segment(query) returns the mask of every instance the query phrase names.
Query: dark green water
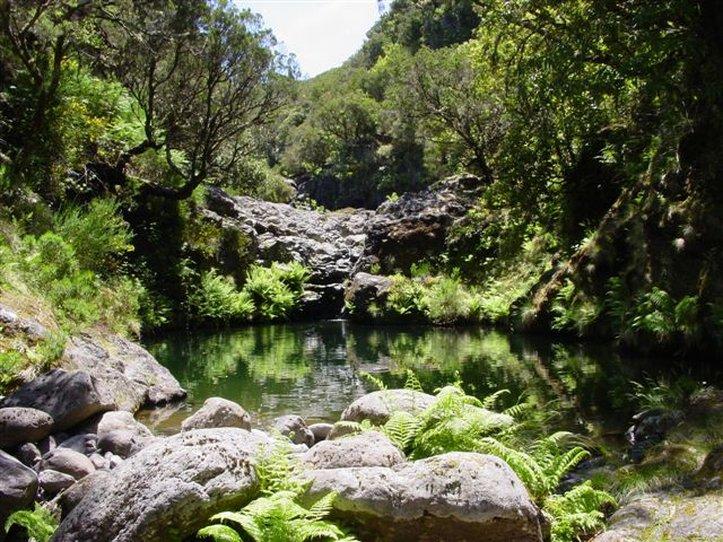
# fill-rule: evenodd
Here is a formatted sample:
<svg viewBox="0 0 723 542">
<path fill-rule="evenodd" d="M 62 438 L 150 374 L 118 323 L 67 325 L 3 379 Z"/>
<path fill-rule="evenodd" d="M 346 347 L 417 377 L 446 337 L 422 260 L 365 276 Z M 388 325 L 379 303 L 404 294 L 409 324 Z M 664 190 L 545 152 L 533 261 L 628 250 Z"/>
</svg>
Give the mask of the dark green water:
<svg viewBox="0 0 723 542">
<path fill-rule="evenodd" d="M 654 373 L 660 364 L 653 360 L 622 358 L 609 347 L 601 345 L 572 345 L 481 329 L 385 327 L 360 326 L 341 321 L 326 321 L 303 324 L 253 326 L 231 331 L 174 335 L 146 346 L 179 380 L 189 393 L 189 400 L 181 406 L 140 414 L 143 421 L 163 433 L 178 430 L 181 421 L 211 396 L 219 396 L 238 402 L 251 413 L 255 424 L 262 426 L 281 414 L 297 413 L 310 422 L 337 420 L 342 410 L 356 398 L 375 388 L 360 373 L 367 372 L 379 376 L 391 387 L 403 385 L 407 369 L 413 369 L 428 392 L 461 378 L 467 391 L 481 397 L 504 387 L 512 392 L 504 399 L 511 405 L 523 394 L 532 394 L 563 413 L 561 424 L 567 428 L 598 436 L 619 435 L 628 423 L 634 407 L 630 398 L 630 381 Z"/>
</svg>

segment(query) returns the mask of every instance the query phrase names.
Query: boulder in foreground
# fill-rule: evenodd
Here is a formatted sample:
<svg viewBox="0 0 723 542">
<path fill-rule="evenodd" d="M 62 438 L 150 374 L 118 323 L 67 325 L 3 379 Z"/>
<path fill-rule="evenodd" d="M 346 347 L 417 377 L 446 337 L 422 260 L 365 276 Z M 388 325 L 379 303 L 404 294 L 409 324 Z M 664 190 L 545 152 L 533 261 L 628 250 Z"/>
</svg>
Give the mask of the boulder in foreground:
<svg viewBox="0 0 723 542">
<path fill-rule="evenodd" d="M 540 542 L 543 538 L 539 511 L 530 498 L 523 484 L 505 462 L 498 458 L 488 455 L 454 452 L 390 468 L 380 467 L 348 468 L 310 471 L 306 474 L 312 482 L 308 495 L 316 498 L 333 491 L 339 493 L 334 505 L 335 515 L 355 525 L 363 540 L 376 540 L 382 542 L 428 541 L 487 542 Z"/>
<path fill-rule="evenodd" d="M 56 542 L 138 542 L 164 542 L 183 539 L 195 533 L 213 514 L 227 510 L 237 510 L 256 495 L 258 482 L 252 462 L 258 448 L 267 442 L 245 430 L 224 428 L 188 431 L 175 436 L 157 441 L 120 465 L 100 483 L 94 483 L 61 524 L 53 539 Z"/>
</svg>

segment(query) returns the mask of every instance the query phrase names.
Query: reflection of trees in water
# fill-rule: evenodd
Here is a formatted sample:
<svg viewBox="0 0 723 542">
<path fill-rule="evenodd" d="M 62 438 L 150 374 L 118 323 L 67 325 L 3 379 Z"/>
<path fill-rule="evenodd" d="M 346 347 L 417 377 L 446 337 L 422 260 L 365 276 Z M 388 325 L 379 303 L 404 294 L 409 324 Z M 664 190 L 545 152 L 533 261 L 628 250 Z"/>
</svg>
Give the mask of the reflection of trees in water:
<svg viewBox="0 0 723 542">
<path fill-rule="evenodd" d="M 419 328 L 354 326 L 343 322 L 318 322 L 309 324 L 267 325 L 222 332 L 169 338 L 151 347 L 152 352 L 173 372 L 199 402 L 211 395 L 224 395 L 236 400 L 244 399 L 251 408 L 312 408 L 318 416 L 325 403 L 331 408 L 343 408 L 342 401 L 350 401 L 365 390 L 358 376 L 359 371 L 377 371 L 390 386 L 402 386 L 407 369 L 414 370 L 427 392 L 461 378 L 469 392 L 481 397 L 503 388 L 510 389 L 501 406 L 513 405 L 523 394 L 531 396 L 542 405 L 554 400 L 557 406 L 579 417 L 610 416 L 626 404 L 627 384 L 631 376 L 611 349 L 554 344 L 548 339 L 530 339 L 495 331 L 466 328 Z"/>
</svg>

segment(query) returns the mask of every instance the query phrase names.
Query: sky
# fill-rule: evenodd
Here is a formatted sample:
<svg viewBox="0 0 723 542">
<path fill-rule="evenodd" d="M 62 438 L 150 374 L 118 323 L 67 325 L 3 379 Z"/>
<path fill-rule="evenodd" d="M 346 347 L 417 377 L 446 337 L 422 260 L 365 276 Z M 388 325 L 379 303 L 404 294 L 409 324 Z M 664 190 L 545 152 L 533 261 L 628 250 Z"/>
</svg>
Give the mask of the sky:
<svg viewBox="0 0 723 542">
<path fill-rule="evenodd" d="M 263 16 L 266 26 L 272 30 L 278 41 L 284 44 L 286 52 L 295 54 L 302 73 L 305 77 L 312 77 L 329 69 L 340 65 L 361 47 L 367 33 L 379 16 L 377 0 L 235 0 L 239 7 L 248 9 Z"/>
</svg>

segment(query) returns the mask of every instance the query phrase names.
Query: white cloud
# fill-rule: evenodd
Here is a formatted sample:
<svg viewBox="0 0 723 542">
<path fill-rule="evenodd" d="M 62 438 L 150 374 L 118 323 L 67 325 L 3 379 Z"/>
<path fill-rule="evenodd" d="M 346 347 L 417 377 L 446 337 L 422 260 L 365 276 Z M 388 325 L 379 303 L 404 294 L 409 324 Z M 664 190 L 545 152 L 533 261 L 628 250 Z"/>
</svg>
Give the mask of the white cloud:
<svg viewBox="0 0 723 542">
<path fill-rule="evenodd" d="M 339 65 L 360 48 L 368 31 L 379 17 L 377 0 L 236 0 L 239 7 L 261 14 L 267 27 L 271 28 L 278 41 L 283 43 L 287 51 L 296 55 L 303 74 L 311 77 Z"/>
</svg>

